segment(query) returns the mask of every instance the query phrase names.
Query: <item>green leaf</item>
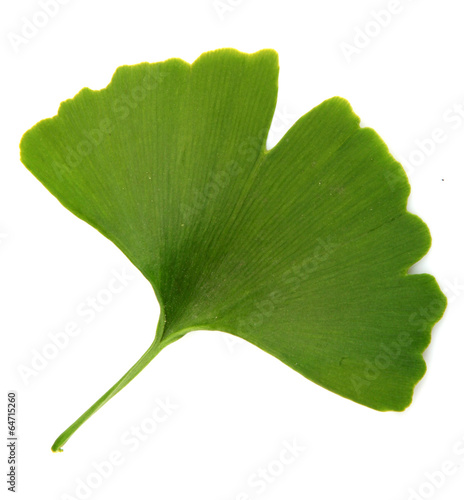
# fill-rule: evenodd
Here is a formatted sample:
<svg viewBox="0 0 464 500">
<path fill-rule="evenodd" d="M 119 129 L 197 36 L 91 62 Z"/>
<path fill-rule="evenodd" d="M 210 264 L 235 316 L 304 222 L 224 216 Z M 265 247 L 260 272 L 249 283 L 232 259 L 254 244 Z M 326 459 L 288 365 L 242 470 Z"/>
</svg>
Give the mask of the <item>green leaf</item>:
<svg viewBox="0 0 464 500">
<path fill-rule="evenodd" d="M 270 353 L 312 381 L 340 395 L 377 410 L 402 410 L 410 404 L 413 388 L 426 371 L 422 353 L 429 343 L 431 328 L 444 312 L 446 299 L 430 275 L 408 275 L 408 269 L 428 251 L 431 239 L 425 223 L 405 210 L 410 188 L 403 170 L 374 131 L 361 125 L 346 100 L 336 97 L 326 101 L 302 117 L 273 149 L 266 150 L 266 140 L 277 101 L 278 54 L 268 49 L 249 55 L 227 48 L 203 54 L 191 65 L 179 59 L 119 67 L 108 87 L 98 92 L 85 88 L 72 99 L 62 103 L 57 116 L 40 122 L 25 134 L 21 143 L 21 161 L 65 207 L 113 241 L 151 282 L 161 307 L 160 319 L 154 342 L 136 365 L 92 407 L 58 438 L 52 449 L 56 452 L 84 421 L 131 380 L 162 348 L 193 330 L 219 330 L 239 336 Z"/>
</svg>

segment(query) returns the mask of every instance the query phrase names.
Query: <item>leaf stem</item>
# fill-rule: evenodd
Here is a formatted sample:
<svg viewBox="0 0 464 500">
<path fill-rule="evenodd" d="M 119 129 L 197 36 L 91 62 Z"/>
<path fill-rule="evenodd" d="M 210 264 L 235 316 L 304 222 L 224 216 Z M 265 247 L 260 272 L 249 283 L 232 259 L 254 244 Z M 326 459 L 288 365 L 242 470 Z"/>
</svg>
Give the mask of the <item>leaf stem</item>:
<svg viewBox="0 0 464 500">
<path fill-rule="evenodd" d="M 120 391 L 148 365 L 153 359 L 165 346 L 160 343 L 161 337 L 158 336 L 158 332 L 164 328 L 164 322 L 161 315 L 155 339 L 148 349 L 136 363 L 128 370 L 126 374 L 99 399 L 59 436 L 53 444 L 51 448 L 53 452 L 63 452 L 62 447 L 80 426 L 85 422 L 107 402 Z"/>
</svg>

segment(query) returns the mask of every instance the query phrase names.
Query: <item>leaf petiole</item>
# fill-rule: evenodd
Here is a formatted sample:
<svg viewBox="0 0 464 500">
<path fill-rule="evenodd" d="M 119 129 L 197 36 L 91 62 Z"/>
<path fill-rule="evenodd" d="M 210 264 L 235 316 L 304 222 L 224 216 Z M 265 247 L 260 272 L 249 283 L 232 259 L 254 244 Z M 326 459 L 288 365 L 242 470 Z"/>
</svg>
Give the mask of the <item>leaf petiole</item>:
<svg viewBox="0 0 464 500">
<path fill-rule="evenodd" d="M 162 337 L 161 333 L 164 328 L 163 314 L 161 314 L 156 335 L 154 341 L 142 356 L 126 373 L 119 381 L 115 384 L 87 410 L 56 439 L 51 448 L 52 452 L 63 452 L 62 447 L 76 431 L 83 424 L 107 402 L 119 392 L 147 366 L 166 345 L 160 342 Z"/>
</svg>

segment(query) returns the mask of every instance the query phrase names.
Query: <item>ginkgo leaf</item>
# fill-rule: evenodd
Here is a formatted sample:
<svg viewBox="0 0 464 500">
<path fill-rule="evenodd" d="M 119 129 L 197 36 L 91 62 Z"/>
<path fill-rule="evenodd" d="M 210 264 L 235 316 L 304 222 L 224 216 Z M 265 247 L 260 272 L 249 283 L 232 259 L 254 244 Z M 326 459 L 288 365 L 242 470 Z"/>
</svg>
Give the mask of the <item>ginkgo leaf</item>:
<svg viewBox="0 0 464 500">
<path fill-rule="evenodd" d="M 85 420 L 138 374 L 163 348 L 192 330 L 219 330 L 239 336 L 268 352 L 314 382 L 349 399 L 378 410 L 402 410 L 411 403 L 413 389 L 426 370 L 422 354 L 429 343 L 431 330 L 444 312 L 446 299 L 431 275 L 408 275 L 408 269 L 428 252 L 431 237 L 425 223 L 405 209 L 410 189 L 405 173 L 373 129 L 363 128 L 347 101 L 337 97 L 325 101 L 298 120 L 275 147 L 267 151 L 266 142 L 277 99 L 278 59 L 271 49 L 248 55 L 229 48 L 203 54 L 191 65 L 179 59 L 118 68 L 109 86 L 99 92 L 85 88 L 74 97 L 62 103 L 57 116 L 38 123 L 24 135 L 21 144 L 21 161 L 67 209 L 90 224 L 116 244 L 152 284 L 160 305 L 160 319 L 153 344 L 126 375 L 57 439 L 52 448 L 56 452 Z"/>
</svg>

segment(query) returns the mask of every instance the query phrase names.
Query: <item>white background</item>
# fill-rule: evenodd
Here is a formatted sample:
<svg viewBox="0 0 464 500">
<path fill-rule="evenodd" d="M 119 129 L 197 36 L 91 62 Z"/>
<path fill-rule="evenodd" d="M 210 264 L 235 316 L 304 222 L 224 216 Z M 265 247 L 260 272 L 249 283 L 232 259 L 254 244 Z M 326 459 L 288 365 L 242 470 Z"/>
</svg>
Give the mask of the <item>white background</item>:
<svg viewBox="0 0 464 500">
<path fill-rule="evenodd" d="M 39 1 L 1 2 L 1 146 L 0 217 L 1 388 L 2 436 L 6 436 L 6 391 L 16 389 L 19 400 L 19 482 L 15 499 L 158 499 L 247 500 L 252 499 L 333 500 L 345 497 L 361 500 L 462 499 L 464 487 L 464 432 L 463 239 L 464 121 L 457 118 L 460 106 L 464 107 L 463 10 L 459 0 L 402 0 L 391 6 L 388 0 L 271 1 L 267 0 L 176 0 L 171 2 L 103 0 L 71 0 L 55 7 L 55 16 L 47 20 Z M 434 274 L 450 300 L 444 319 L 433 329 L 433 341 L 426 353 L 428 372 L 418 386 L 412 406 L 403 413 L 378 413 L 323 390 L 259 349 L 219 332 L 195 332 L 165 350 L 150 366 L 78 431 L 59 455 L 49 451 L 55 438 L 126 371 L 152 342 L 159 309 L 149 284 L 114 245 L 62 207 L 20 163 L 18 146 L 22 133 L 41 119 L 55 115 L 60 101 L 75 95 L 84 85 L 96 89 L 106 86 L 117 66 L 179 57 L 191 62 L 204 51 L 231 46 L 246 52 L 273 47 L 281 55 L 278 112 L 269 143 L 272 147 L 297 118 L 328 97 L 340 95 L 348 99 L 365 124 L 376 129 L 397 158 L 413 161 L 405 164 L 412 187 L 409 208 L 427 223 L 433 236 L 432 250 L 412 271 Z M 17 369 L 31 366 L 34 357 L 51 343 L 49 335 L 61 332 L 75 322 L 80 332 L 33 376 L 22 377 Z M 104 297 L 114 272 L 124 271 L 133 278 L 93 317 L 84 314 L 88 297 Z M 148 430 L 153 409 L 168 399 L 176 408 L 147 435 L 127 441 L 127 434 L 142 424 Z M 113 451 L 120 451 L 120 463 L 102 479 L 91 463 L 108 461 Z M 291 463 L 278 463 L 286 442 L 303 448 Z M 438 145 L 422 142 L 440 128 L 446 136 Z M 374 14 L 389 8 L 395 12 L 380 25 Z M 92 489 L 75 491 L 80 481 L 90 481 Z M 3 442 L 0 460 L 6 475 L 6 448 Z M 428 156 L 418 152 L 420 141 L 429 146 Z M 2 495 L 8 496 L 5 474 L 0 483 Z M 267 479 L 257 484 L 256 478 L 264 469 Z M 28 23 L 44 24 L 35 33 Z M 357 50 L 348 57 L 348 43 Z M 369 30 L 367 39 L 358 32 Z"/>
</svg>

